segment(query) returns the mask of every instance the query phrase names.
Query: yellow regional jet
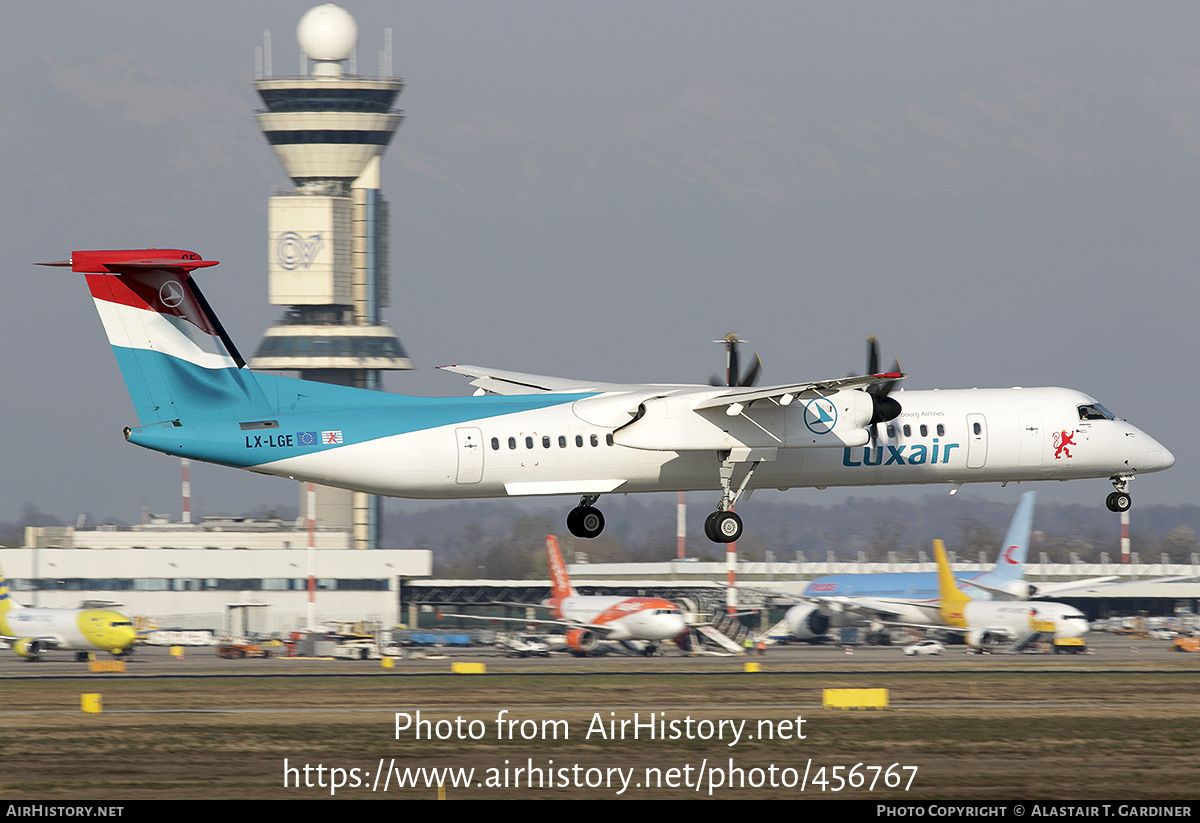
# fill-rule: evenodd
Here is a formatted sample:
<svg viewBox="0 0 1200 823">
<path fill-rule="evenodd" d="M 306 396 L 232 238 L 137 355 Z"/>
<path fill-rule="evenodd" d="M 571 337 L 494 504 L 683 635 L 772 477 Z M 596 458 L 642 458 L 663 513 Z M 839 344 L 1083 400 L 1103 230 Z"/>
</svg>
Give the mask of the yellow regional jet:
<svg viewBox="0 0 1200 823">
<path fill-rule="evenodd" d="M 108 609 L 69 609 L 24 607 L 11 599 L 7 581 L 0 570 L 0 639 L 10 641 L 14 653 L 31 661 L 37 660 L 49 650 L 75 651 L 78 659 L 86 659 L 87 652 L 106 651 L 117 657 L 131 653 L 136 637 L 136 631 L 130 619 L 116 611 Z"/>
</svg>

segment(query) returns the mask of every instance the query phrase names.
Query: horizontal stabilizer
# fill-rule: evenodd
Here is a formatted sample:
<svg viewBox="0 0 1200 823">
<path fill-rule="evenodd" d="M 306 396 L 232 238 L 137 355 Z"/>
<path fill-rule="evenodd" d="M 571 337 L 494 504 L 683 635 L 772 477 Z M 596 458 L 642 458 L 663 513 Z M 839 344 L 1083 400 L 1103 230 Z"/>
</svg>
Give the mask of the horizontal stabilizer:
<svg viewBox="0 0 1200 823">
<path fill-rule="evenodd" d="M 37 265 L 60 267 L 70 266 L 74 272 L 93 273 L 119 273 L 138 270 L 173 269 L 188 272 L 193 270 L 218 265 L 218 260 L 203 260 L 197 253 L 176 249 L 143 249 L 139 250 L 90 250 L 73 252 L 70 260 L 42 263 Z"/>
</svg>

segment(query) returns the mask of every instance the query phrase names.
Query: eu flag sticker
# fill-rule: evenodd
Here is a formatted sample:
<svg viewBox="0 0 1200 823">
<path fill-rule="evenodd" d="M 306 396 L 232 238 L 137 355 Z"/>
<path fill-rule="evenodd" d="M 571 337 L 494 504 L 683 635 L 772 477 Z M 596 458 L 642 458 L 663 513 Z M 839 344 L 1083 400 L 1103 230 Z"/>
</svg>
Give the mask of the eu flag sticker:
<svg viewBox="0 0 1200 823">
<path fill-rule="evenodd" d="M 314 431 L 308 432 L 297 432 L 297 441 L 299 446 L 311 446 L 316 445 L 320 442 L 319 437 L 319 433 Z"/>
</svg>

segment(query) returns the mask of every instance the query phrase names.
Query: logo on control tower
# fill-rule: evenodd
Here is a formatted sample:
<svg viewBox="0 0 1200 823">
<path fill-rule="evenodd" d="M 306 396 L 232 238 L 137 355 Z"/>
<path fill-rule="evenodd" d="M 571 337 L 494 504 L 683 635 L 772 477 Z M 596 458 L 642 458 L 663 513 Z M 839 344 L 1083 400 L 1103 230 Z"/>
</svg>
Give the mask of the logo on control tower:
<svg viewBox="0 0 1200 823">
<path fill-rule="evenodd" d="M 313 234 L 306 238 L 295 232 L 284 232 L 278 236 L 275 246 L 275 252 L 276 260 L 280 267 L 289 271 L 299 268 L 308 269 L 321 249 L 322 237 L 320 233 Z"/>
</svg>

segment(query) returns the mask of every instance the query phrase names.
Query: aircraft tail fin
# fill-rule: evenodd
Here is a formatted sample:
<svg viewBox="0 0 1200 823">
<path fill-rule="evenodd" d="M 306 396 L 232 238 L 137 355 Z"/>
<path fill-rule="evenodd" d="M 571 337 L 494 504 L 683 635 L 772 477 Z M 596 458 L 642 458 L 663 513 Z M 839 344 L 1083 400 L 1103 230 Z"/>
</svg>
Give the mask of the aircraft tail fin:
<svg viewBox="0 0 1200 823">
<path fill-rule="evenodd" d="M 203 260 L 196 253 L 175 249 L 73 251 L 71 260 L 42 265 L 69 266 L 73 271 L 84 273 L 142 426 L 183 419 L 198 420 L 269 414 L 271 410 L 263 391 L 192 278 L 193 270 L 216 265 L 217 261 Z"/>
<path fill-rule="evenodd" d="M 10 592 L 10 586 L 1 569 L 0 572 L 0 623 L 3 623 L 3 616 L 11 609 L 22 608 L 22 605 L 11 599 Z"/>
<path fill-rule="evenodd" d="M 941 601 L 939 610 L 943 619 L 950 625 L 961 625 L 963 620 L 963 608 L 971 599 L 958 588 L 948 560 L 943 541 L 935 539 L 933 546 L 938 569 L 939 592 Z"/>
<path fill-rule="evenodd" d="M 1023 494 L 1017 507 L 1000 551 L 997 557 L 991 577 L 992 581 L 1012 581 L 1024 579 L 1024 565 L 1027 561 L 1036 496 L 1036 492 L 1031 491 Z"/>
<path fill-rule="evenodd" d="M 557 538 L 549 534 L 546 539 L 546 546 L 551 586 L 551 598 L 558 599 L 574 596 L 575 592 L 571 584 L 559 547 Z"/>
</svg>

